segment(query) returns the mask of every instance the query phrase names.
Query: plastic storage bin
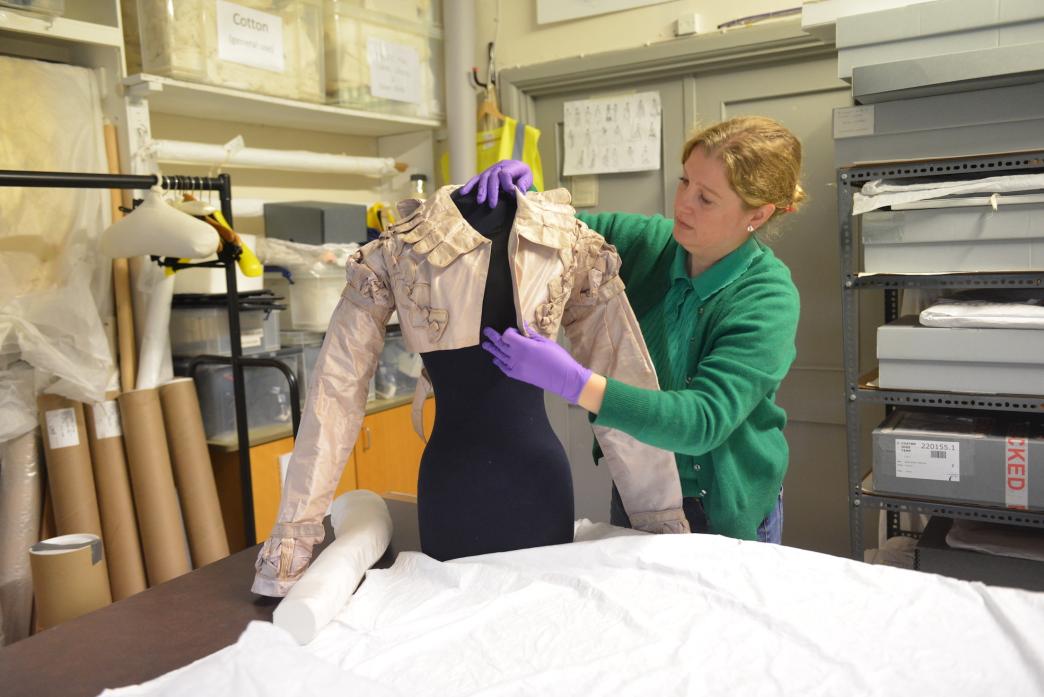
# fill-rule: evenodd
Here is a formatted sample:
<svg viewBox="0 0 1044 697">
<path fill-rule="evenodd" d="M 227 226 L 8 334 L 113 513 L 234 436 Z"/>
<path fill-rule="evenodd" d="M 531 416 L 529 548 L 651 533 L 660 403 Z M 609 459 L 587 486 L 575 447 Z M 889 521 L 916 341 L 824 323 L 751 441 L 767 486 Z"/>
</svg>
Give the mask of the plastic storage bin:
<svg viewBox="0 0 1044 697">
<path fill-rule="evenodd" d="M 342 106 L 376 112 L 432 119 L 443 118 L 443 66 L 442 29 L 437 25 L 438 7 L 428 2 L 400 0 L 386 3 L 361 0 L 328 0 L 325 5 L 324 25 L 326 48 L 326 92 L 329 101 Z"/>
<path fill-rule="evenodd" d="M 174 306 L 171 311 L 170 332 L 172 354 L 176 356 L 194 356 L 204 354 L 229 355 L 231 351 L 227 309 L 223 307 L 184 307 Z M 275 351 L 280 348 L 279 310 L 245 310 L 240 312 L 241 345 L 244 354 Z"/>
<path fill-rule="evenodd" d="M 406 349 L 405 343 L 400 330 L 390 330 L 386 333 L 385 342 L 374 378 L 375 396 L 379 399 L 390 399 L 396 397 L 408 396 L 413 394 L 424 363 L 418 354 L 410 352 Z"/>
<path fill-rule="evenodd" d="M 318 272 L 309 267 L 291 268 L 292 282 L 288 285 L 289 295 L 289 307 L 292 318 L 292 329 L 318 332 L 326 332 L 333 312 L 339 301 L 345 286 L 345 269 L 335 265 L 331 265 Z"/>
<path fill-rule="evenodd" d="M 324 60 L 321 0 L 136 0 L 142 68 L 144 72 L 299 100 L 322 101 L 324 90 Z"/>
<path fill-rule="evenodd" d="M 64 14 L 65 10 L 65 0 L 0 0 L 0 8 L 6 7 L 54 16 L 60 16 Z"/>
<path fill-rule="evenodd" d="M 292 426 L 292 417 L 289 384 L 281 370 L 269 367 L 245 366 L 244 371 L 244 386 L 249 427 L 252 432 L 269 429 L 282 425 Z M 207 438 L 213 440 L 224 440 L 235 437 L 236 424 L 232 369 L 230 365 L 200 364 L 195 375 L 195 383 Z M 301 348 L 295 348 L 258 354 L 258 357 L 272 357 L 284 361 L 294 372 L 301 391 L 303 382 L 299 373 Z M 180 376 L 189 376 L 189 358 L 176 358 L 174 362 L 174 373 Z"/>
</svg>

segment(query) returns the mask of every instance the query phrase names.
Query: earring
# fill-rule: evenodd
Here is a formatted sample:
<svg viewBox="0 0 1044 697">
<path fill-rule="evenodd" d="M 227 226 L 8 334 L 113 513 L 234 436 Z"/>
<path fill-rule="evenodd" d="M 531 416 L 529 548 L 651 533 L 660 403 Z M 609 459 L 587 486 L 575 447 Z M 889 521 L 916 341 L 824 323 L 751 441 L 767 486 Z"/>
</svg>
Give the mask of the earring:
<svg viewBox="0 0 1044 697">
<path fill-rule="evenodd" d="M 756 230 L 755 229 L 752 225 L 748 225 L 746 229 L 746 230 L 748 233 L 752 233 Z"/>
</svg>

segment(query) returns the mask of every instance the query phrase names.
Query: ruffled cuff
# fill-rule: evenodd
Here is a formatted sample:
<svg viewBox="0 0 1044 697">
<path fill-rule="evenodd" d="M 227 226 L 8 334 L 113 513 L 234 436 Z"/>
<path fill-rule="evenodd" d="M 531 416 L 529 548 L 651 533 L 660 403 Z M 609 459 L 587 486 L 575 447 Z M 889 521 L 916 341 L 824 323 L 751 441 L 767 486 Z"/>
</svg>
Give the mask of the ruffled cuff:
<svg viewBox="0 0 1044 697">
<path fill-rule="evenodd" d="M 640 513 L 629 513 L 629 518 L 633 529 L 660 534 L 679 534 L 690 533 L 690 527 L 682 508 Z"/>
<path fill-rule="evenodd" d="M 284 597 L 305 571 L 310 563 L 315 545 L 323 540 L 325 536 L 322 525 L 310 524 L 299 525 L 287 524 L 278 524 L 262 547 L 255 564 L 256 574 L 251 590 L 257 594 L 274 597 Z"/>
</svg>

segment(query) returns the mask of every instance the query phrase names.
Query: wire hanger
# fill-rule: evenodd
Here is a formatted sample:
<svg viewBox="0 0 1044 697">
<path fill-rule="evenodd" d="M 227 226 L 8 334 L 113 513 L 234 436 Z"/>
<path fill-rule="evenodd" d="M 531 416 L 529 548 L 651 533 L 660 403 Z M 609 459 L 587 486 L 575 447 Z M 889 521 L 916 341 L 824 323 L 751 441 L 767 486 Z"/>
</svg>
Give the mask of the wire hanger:
<svg viewBox="0 0 1044 697">
<path fill-rule="evenodd" d="M 477 67 L 472 67 L 472 77 L 476 85 L 485 91 L 484 98 L 478 109 L 477 120 L 479 130 L 491 130 L 497 127 L 498 122 L 503 122 L 508 118 L 499 110 L 496 88 L 495 48 L 494 42 L 489 42 L 487 48 L 487 83 L 479 80 Z"/>
</svg>

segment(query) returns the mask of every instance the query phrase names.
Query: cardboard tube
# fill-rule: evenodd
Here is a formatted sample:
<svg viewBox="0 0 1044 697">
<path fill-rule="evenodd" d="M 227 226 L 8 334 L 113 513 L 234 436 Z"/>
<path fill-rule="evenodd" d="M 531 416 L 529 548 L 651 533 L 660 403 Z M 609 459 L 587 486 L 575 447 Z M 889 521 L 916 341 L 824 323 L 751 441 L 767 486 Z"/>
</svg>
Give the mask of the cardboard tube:
<svg viewBox="0 0 1044 697">
<path fill-rule="evenodd" d="M 82 404 L 57 395 L 45 394 L 38 397 L 38 412 L 42 430 L 49 487 L 53 500 L 55 520 L 58 534 L 88 533 L 101 536 L 102 532 L 83 414 Z"/>
<path fill-rule="evenodd" d="M 147 585 L 125 455 L 118 406 L 114 399 L 85 406 L 85 418 L 100 512 L 106 558 L 113 600 L 117 601 L 146 589 Z"/>
<path fill-rule="evenodd" d="M 191 570 L 167 445 L 158 389 L 126 391 L 118 399 L 125 441 L 126 452 L 149 584 L 153 586 L 181 575 Z"/>
<path fill-rule="evenodd" d="M 40 455 L 37 442 L 39 432 L 35 429 L 0 445 L 0 607 L 3 611 L 0 627 L 0 645 L 21 640 L 29 635 L 32 607 L 32 584 L 27 549 L 39 539 L 43 488 Z"/>
<path fill-rule="evenodd" d="M 135 383 L 137 362 L 130 283 L 129 266 L 126 258 L 116 258 L 112 263 L 118 342 L 118 348 L 121 386 L 125 389 L 132 389 Z M 104 123 L 104 134 L 109 174 L 116 174 L 120 172 L 116 130 L 112 123 Z M 123 217 L 120 207 L 126 193 L 129 198 L 129 191 L 110 189 L 110 201 L 113 223 Z"/>
<path fill-rule="evenodd" d="M 193 565 L 197 568 L 228 556 L 229 549 L 197 395 L 194 382 L 191 378 L 180 378 L 166 383 L 159 388 L 168 445 L 174 467 L 175 479 L 189 541 Z"/>
<path fill-rule="evenodd" d="M 34 544 L 29 551 L 40 629 L 46 629 L 112 603 L 100 537 L 89 534 L 74 534 L 56 537 Z"/>
</svg>

